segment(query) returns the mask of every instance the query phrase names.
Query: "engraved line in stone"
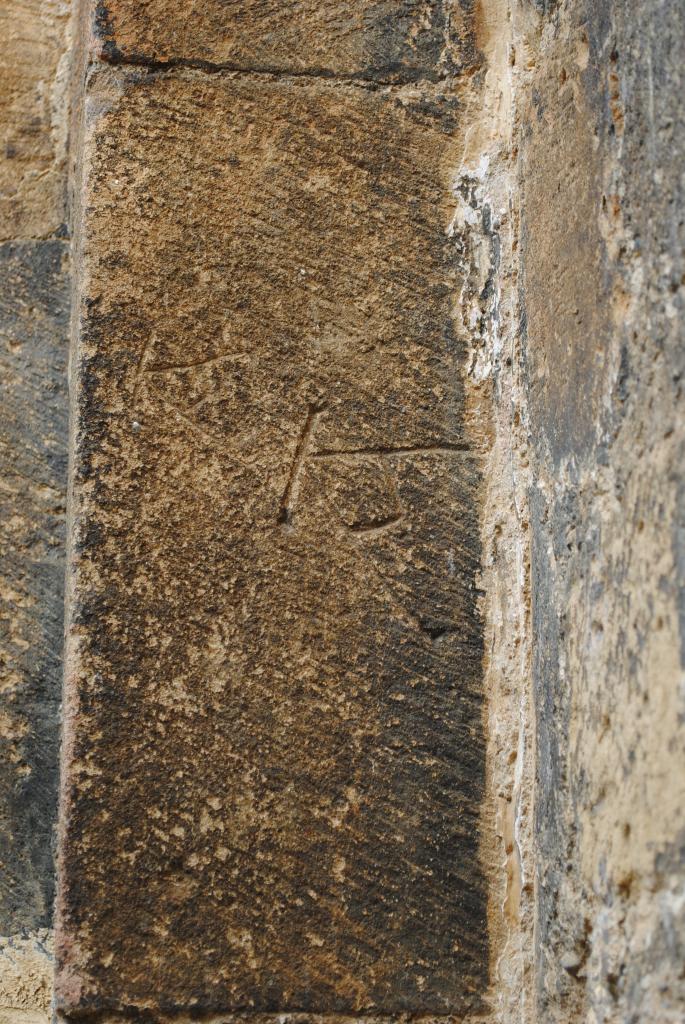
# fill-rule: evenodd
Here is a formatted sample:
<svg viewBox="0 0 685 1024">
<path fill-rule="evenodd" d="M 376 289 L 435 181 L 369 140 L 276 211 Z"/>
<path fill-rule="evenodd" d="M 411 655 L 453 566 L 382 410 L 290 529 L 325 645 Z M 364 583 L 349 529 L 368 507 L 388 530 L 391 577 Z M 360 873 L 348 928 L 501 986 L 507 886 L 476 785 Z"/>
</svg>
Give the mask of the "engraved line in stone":
<svg viewBox="0 0 685 1024">
<path fill-rule="evenodd" d="M 186 363 L 153 365 L 148 367 L 145 372 L 150 373 L 158 373 L 176 371 L 180 371 L 188 369 L 198 368 L 222 361 L 246 359 L 246 353 L 225 353 L 220 355 L 206 358 L 200 360 L 187 362 Z"/>
<path fill-rule="evenodd" d="M 292 524 L 292 519 L 299 492 L 301 477 L 307 450 L 316 429 L 320 416 L 324 410 L 322 406 L 311 405 L 296 447 L 289 475 L 280 505 L 278 517 L 278 523 L 287 526 Z"/>
<path fill-rule="evenodd" d="M 295 1024 L 302 1021 L 303 1014 L 288 1009 L 269 1011 L 257 1014 L 242 1010 L 231 1012 L 228 1018 L 226 1014 L 214 1015 L 204 1018 L 211 1024 L 220 1024 L 228 1019 L 242 1024 L 246 1024 L 256 1017 L 265 1024 Z M 355 1012 L 352 1019 L 349 1014 L 336 1011 L 327 1011 L 317 1019 L 348 1024 L 351 1019 L 368 1022 L 372 1024 L 397 1024 L 399 1014 L 392 1016 L 386 1013 L 379 1013 L 371 1011 Z M 411 1015 L 412 1024 L 430 1024 L 437 1020 L 452 1024 L 456 1019 L 454 1013 L 432 1012 L 428 1014 L 421 1012 Z M 115 1009 L 107 1011 L 107 1020 L 116 1020 L 128 1024 L 132 1018 L 130 1009 L 123 1011 Z M 184 1009 L 167 1011 L 164 1018 L 172 1021 L 187 1021 L 188 1012 Z M 354 928 L 355 933 L 362 935 L 362 929 Z M 98 1019 L 94 1014 L 93 1019 Z"/>
<path fill-rule="evenodd" d="M 219 442 L 217 438 L 196 424 L 179 409 L 176 405 L 165 398 L 161 399 L 169 408 L 173 409 L 177 416 L 193 431 L 199 435 L 213 446 L 219 447 Z M 254 471 L 254 468 L 233 454 L 225 451 L 222 447 L 221 451 L 222 455 L 227 457 L 241 467 L 250 471 Z"/>
<path fill-rule="evenodd" d="M 352 534 L 370 537 L 381 535 L 393 527 L 401 523 L 405 518 L 405 513 L 399 513 L 395 515 L 386 519 L 386 520 L 371 524 L 360 524 L 348 527 Z"/>
<path fill-rule="evenodd" d="M 132 397 L 134 401 L 136 400 L 141 382 L 143 373 L 145 372 L 144 366 L 151 344 L 151 336 L 148 336 L 145 341 L 142 347 L 140 356 L 137 364 Z"/>
<path fill-rule="evenodd" d="M 466 445 L 460 444 L 443 443 L 439 445 L 413 445 L 393 447 L 382 446 L 347 449 L 324 449 L 310 454 L 312 458 L 322 459 L 366 456 L 406 456 L 414 454 L 447 453 L 466 455 L 476 457 L 478 453 Z"/>
<path fill-rule="evenodd" d="M 299 69 L 273 64 L 246 64 L 238 62 L 214 62 L 199 58 L 170 57 L 162 60 L 142 54 L 122 53 L 111 54 L 103 50 L 99 57 L 101 61 L 116 67 L 144 67 L 150 72 L 172 73 L 178 70 L 215 75 L 229 75 L 233 77 L 258 78 L 262 76 L 272 79 L 312 79 L 327 84 L 340 83 L 354 87 L 376 90 L 380 86 L 392 89 L 425 82 L 438 83 L 450 78 L 448 73 L 441 70 L 402 68 L 400 78 L 388 74 L 381 76 L 381 67 L 375 77 L 369 77 L 361 71 L 346 74 L 337 72 L 328 68 L 315 66 Z"/>
</svg>

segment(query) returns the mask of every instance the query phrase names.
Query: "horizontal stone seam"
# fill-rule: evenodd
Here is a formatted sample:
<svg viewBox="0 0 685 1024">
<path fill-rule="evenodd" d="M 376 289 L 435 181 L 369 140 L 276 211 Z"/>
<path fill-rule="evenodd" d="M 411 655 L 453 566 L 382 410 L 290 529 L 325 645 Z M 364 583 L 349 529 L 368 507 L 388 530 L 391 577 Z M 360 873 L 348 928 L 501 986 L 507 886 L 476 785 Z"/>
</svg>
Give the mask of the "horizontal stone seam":
<svg viewBox="0 0 685 1024">
<path fill-rule="evenodd" d="M 218 63 L 192 58 L 171 58 L 167 60 L 158 60 L 141 56 L 123 56 L 91 58 L 90 65 L 118 68 L 134 68 L 147 71 L 151 74 L 182 70 L 200 71 L 210 75 L 223 75 L 239 77 L 267 77 L 273 79 L 304 79 L 371 89 L 444 84 L 458 80 L 459 75 L 454 73 L 408 76 L 401 78 L 370 78 L 360 74 L 345 75 L 325 68 L 290 69 L 269 65 L 245 65 L 228 63 Z"/>
<path fill-rule="evenodd" d="M 48 232 L 50 233 L 32 235 L 18 236 L 14 235 L 0 236 L 0 245 L 4 246 L 11 244 L 23 245 L 34 244 L 40 244 L 46 242 L 59 242 L 68 247 L 70 242 L 69 236 L 55 232 Z"/>
<path fill-rule="evenodd" d="M 357 1013 L 295 1010 L 281 1011 L 242 1010 L 204 1013 L 192 1007 L 163 1012 L 154 1007 L 144 1005 L 110 1010 L 56 1010 L 56 1020 L 65 1024 L 77 1022 L 100 1022 L 104 1024 L 111 1020 L 136 1020 L 135 1013 L 143 1020 L 150 1020 L 150 1013 L 159 1014 L 158 1021 L 192 1021 L 198 1024 L 232 1024 L 239 1021 L 258 1021 L 271 1024 L 322 1024 L 328 1021 L 353 1023 L 357 1021 L 382 1024 L 429 1024 L 433 1021 L 451 1021 L 455 1024 L 465 1024 L 464 1016 L 456 1012 L 433 1013 L 429 1011 L 385 1013 L 372 1011 Z M 475 1024 L 483 1018 L 468 1018 Z"/>
</svg>

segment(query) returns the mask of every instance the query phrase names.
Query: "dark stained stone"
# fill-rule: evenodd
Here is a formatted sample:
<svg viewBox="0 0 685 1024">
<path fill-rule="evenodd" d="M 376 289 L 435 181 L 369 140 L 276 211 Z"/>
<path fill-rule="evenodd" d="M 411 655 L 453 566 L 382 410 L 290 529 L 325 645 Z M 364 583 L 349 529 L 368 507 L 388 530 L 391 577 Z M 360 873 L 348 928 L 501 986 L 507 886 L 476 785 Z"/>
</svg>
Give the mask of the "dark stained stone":
<svg viewBox="0 0 685 1024">
<path fill-rule="evenodd" d="M 463 348 L 453 331 L 450 307 L 456 283 L 449 237 L 451 143 L 437 114 L 454 117 L 455 100 L 434 88 L 429 109 L 412 95 L 300 80 L 292 84 L 186 72 L 149 76 L 107 70 L 90 86 L 93 117 L 86 130 L 80 332 L 75 370 L 77 400 L 71 618 L 67 654 L 65 819 L 61 846 L 62 896 L 58 935 L 58 1004 L 67 1013 L 149 1006 L 168 1012 L 278 1011 L 459 1013 L 480 1008 L 489 972 L 485 885 L 479 862 L 479 818 L 484 786 L 481 623 L 477 607 L 479 459 L 463 429 Z"/>
<path fill-rule="evenodd" d="M 67 244 L 60 241 L 5 243 L 0 248 L 0 371 L 4 387 L 0 412 L 0 656 L 2 667 L 0 706 L 0 865 L 3 883 L 0 889 L 0 934 L 7 935 L 51 925 L 54 882 L 52 835 L 56 815 L 63 610 L 64 540 L 67 462 L 67 406 L 66 383 L 68 304 L 66 266 Z"/>
<path fill-rule="evenodd" d="M 99 56 L 113 63 L 192 65 L 209 68 L 220 67 L 259 72 L 280 72 L 328 77 L 345 76 L 383 81 L 436 80 L 474 61 L 472 17 L 451 0 L 333 0 L 323 3 L 316 0 L 210 0 L 185 6 L 174 0 L 108 0 L 92 5 L 92 29 Z"/>
</svg>

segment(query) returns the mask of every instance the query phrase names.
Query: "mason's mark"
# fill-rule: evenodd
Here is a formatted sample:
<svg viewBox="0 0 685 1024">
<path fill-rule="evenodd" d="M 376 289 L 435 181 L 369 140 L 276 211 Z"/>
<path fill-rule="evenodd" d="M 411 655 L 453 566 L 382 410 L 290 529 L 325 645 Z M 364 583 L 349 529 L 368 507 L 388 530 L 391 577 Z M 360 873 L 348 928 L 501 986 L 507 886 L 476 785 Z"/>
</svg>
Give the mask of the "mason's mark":
<svg viewBox="0 0 685 1024">
<path fill-rule="evenodd" d="M 309 451 L 317 426 L 326 406 L 311 405 L 297 443 L 285 489 L 279 505 L 278 521 L 283 527 L 292 528 L 293 518 L 299 495 L 301 482 L 307 457 L 319 460 L 340 460 L 344 462 L 355 462 L 361 458 L 378 457 L 403 457 L 438 454 L 472 456 L 477 455 L 468 445 L 446 441 L 441 443 L 392 446 L 370 446 L 351 448 L 322 449 L 314 452 Z M 360 524 L 350 527 L 352 533 L 375 535 L 383 532 L 404 521 L 404 511 L 378 521 Z"/>
<path fill-rule="evenodd" d="M 285 527 L 291 527 L 294 508 L 298 497 L 302 472 L 307 451 L 320 418 L 324 410 L 322 406 L 311 405 L 296 447 L 287 482 L 280 504 L 278 522 Z"/>
</svg>

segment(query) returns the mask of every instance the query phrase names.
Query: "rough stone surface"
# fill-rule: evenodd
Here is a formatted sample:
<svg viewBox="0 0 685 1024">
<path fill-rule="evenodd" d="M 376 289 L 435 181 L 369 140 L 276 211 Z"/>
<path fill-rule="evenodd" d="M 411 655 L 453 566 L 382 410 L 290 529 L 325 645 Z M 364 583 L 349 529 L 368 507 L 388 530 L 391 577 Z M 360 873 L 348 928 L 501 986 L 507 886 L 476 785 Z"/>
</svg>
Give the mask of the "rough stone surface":
<svg viewBox="0 0 685 1024">
<path fill-rule="evenodd" d="M 0 1024 L 44 1024 L 48 1021 L 52 997 L 52 956 L 53 936 L 52 929 L 25 929 L 13 936 L 0 938 Z"/>
<path fill-rule="evenodd" d="M 64 236 L 67 48 L 69 5 L 55 0 L 7 0 L 0 9 L 0 264 L 0 372 L 2 379 L 0 426 L 0 870 L 0 1022 L 46 1023 L 52 994 L 52 922 L 54 889 L 53 834 L 56 815 L 59 712 L 61 683 L 67 440 L 68 247 Z"/>
<path fill-rule="evenodd" d="M 481 1013 L 488 980 L 487 895 L 478 853 L 484 778 L 482 623 L 478 608 L 480 452 L 465 426 L 465 343 L 452 308 L 460 274 L 450 182 L 460 124 L 460 100 L 439 85 L 380 88 L 283 76 L 214 74 L 185 69 L 154 73 L 98 67 L 88 77 L 81 168 L 75 448 L 57 994 L 62 1013 L 150 1010 L 155 1013 L 235 1011 L 458 1014 Z"/>
<path fill-rule="evenodd" d="M 68 117 L 66 105 L 68 66 L 67 53 L 70 4 L 64 0 L 2 0 L 0 14 L 0 240 L 49 237 L 65 222 L 65 160 Z"/>
<path fill-rule="evenodd" d="M 0 649 L 3 667 L 0 742 L 3 769 L 0 773 L 0 864 L 4 881 L 0 893 L 0 922 L 5 936 L 50 925 L 54 890 L 52 862 L 52 831 L 56 808 L 58 735 L 57 722 L 60 698 L 63 607 L 64 535 L 67 424 L 66 375 L 68 306 L 65 273 L 65 242 L 57 241 L 6 243 L 0 247 L 0 356 L 4 399 L 0 421 L 0 510 L 3 526 L 0 542 L 2 609 Z"/>
<path fill-rule="evenodd" d="M 66 243 L 55 240 L 0 245 L 0 369 L 4 385 L 0 417 L 0 665 L 0 872 L 0 1021 L 46 1022 L 52 990 L 52 925 L 54 890 L 53 833 L 57 809 L 57 772 L 62 665 L 63 597 L 67 444 L 67 406 L 66 383 L 68 292 Z"/>
<path fill-rule="evenodd" d="M 533 634 L 538 746 L 536 811 L 538 1017 L 543 1021 L 672 1022 L 684 1020 L 685 820 L 683 549 L 683 462 L 685 435 L 683 400 L 683 158 L 685 151 L 683 52 L 685 10 L 679 1 L 595 4 L 578 1 L 547 6 L 535 39 L 529 35 L 530 79 L 521 94 L 522 290 L 529 434 L 533 453 L 531 494 Z"/>
<path fill-rule="evenodd" d="M 114 63 L 157 63 L 217 65 L 256 71 L 272 71 L 335 77 L 346 76 L 395 81 L 439 78 L 471 66 L 475 60 L 473 4 L 447 0 L 336 0 L 324 4 L 314 0 L 239 0 L 212 0 L 199 4 L 180 4 L 173 0 L 152 0 L 141 5 L 137 0 L 109 0 L 92 5 L 91 26 L 99 56 Z"/>
<path fill-rule="evenodd" d="M 676 0 L 527 0 L 257 3 L 89 2 L 79 38 L 89 66 L 75 214 L 79 257 L 70 622 L 61 869 L 58 1010 L 68 1017 L 137 1015 L 177 1024 L 207 1013 L 227 1022 L 380 1022 L 400 1013 L 502 1024 L 667 1024 L 684 1020 L 685 846 L 683 719 L 685 528 L 683 373 L 683 5 Z M 66 299 L 64 221 L 64 46 L 67 8 L 52 0 L 8 0 L 0 15 L 3 152 L 0 156 L 0 333 L 8 398 L 0 412 L 3 598 L 0 813 L 0 932 L 0 1022 L 44 1023 L 50 1000 L 51 903 L 65 418 L 63 382 Z"/>
</svg>

